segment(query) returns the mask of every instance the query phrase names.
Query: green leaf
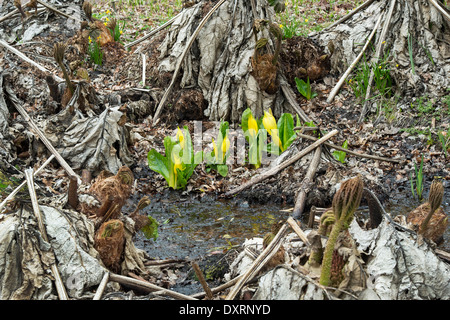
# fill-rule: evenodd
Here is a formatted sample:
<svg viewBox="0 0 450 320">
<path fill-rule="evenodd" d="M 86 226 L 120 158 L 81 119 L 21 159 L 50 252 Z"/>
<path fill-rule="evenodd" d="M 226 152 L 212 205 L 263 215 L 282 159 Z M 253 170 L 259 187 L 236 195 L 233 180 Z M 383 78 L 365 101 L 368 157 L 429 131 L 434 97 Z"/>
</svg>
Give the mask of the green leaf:
<svg viewBox="0 0 450 320">
<path fill-rule="evenodd" d="M 149 221 L 150 219 L 150 224 L 147 225 L 142 228 L 141 230 L 144 234 L 144 236 L 148 239 L 153 239 L 155 242 L 159 235 L 158 232 L 158 223 L 152 216 L 148 216 Z"/>
<path fill-rule="evenodd" d="M 309 77 L 307 78 L 307 82 L 306 82 L 302 79 L 300 79 L 296 77 L 295 80 L 297 87 L 298 91 L 308 100 L 310 100 L 317 96 L 317 93 L 311 91 L 311 87 Z"/>
<path fill-rule="evenodd" d="M 228 165 L 224 164 L 221 164 L 217 165 L 217 171 L 222 177 L 226 177 L 228 173 Z"/>
<path fill-rule="evenodd" d="M 228 129 L 229 131 L 229 123 L 226 121 L 222 121 L 220 125 L 220 130 L 219 130 L 223 138 L 224 137 L 228 134 L 227 133 Z"/>
<path fill-rule="evenodd" d="M 337 150 L 333 152 L 333 156 L 336 157 L 334 158 L 344 164 L 345 163 L 346 153 L 345 151 L 344 151 Z M 347 149 L 348 147 L 348 142 L 346 139 L 341 147 Z"/>
<path fill-rule="evenodd" d="M 283 113 L 277 123 L 278 130 L 279 136 L 280 139 L 283 147 L 283 150 L 285 150 L 289 147 L 292 142 L 296 137 L 296 135 L 294 131 L 294 120 L 292 114 L 288 113 Z"/>
<path fill-rule="evenodd" d="M 169 169 L 167 159 L 156 151 L 155 149 L 151 149 L 148 153 L 147 157 L 148 159 L 149 168 L 154 171 L 161 174 L 165 179 L 167 182 L 169 179 Z"/>
</svg>

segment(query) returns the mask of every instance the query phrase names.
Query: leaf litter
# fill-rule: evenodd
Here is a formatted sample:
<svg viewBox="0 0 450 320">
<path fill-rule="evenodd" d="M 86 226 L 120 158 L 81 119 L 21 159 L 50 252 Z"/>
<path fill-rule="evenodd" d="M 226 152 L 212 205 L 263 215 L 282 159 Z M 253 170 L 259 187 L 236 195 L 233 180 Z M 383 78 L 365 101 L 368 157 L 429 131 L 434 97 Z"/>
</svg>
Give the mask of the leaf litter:
<svg viewBox="0 0 450 320">
<path fill-rule="evenodd" d="M 344 88 L 336 98 L 332 108 L 326 101 L 327 95 L 336 81 L 333 74 L 324 77 L 323 82 L 312 83 L 312 89 L 319 94 L 313 101 L 306 101 L 300 94 L 295 97 L 307 114 L 317 121 L 316 125 L 327 131 L 339 127 L 339 133 L 331 142 L 340 146 L 348 139 L 348 150 L 392 158 L 405 159 L 399 163 L 377 161 L 348 156 L 345 166 L 338 163 L 320 166 L 316 180 L 316 190 L 307 200 L 307 207 L 328 207 L 336 188 L 336 183 L 358 170 L 381 201 L 385 201 L 392 212 L 404 214 L 419 203 L 409 192 L 410 174 L 425 152 L 424 173 L 428 184 L 433 176 L 442 176 L 447 182 L 450 178 L 448 161 L 438 143 L 430 143 L 430 139 L 436 139 L 436 128 L 449 128 L 448 117 L 434 117 L 432 134 L 416 134 L 411 130 L 404 130 L 406 125 L 413 123 L 426 124 L 428 120 L 408 111 L 408 106 L 394 112 L 397 117 L 393 120 L 382 117 L 375 126 L 372 122 L 357 124 L 360 111 L 349 87 Z M 176 125 L 190 124 L 182 110 L 179 116 L 167 112 L 158 126 L 151 126 L 151 112 L 156 106 L 171 78 L 170 73 L 164 74 L 155 71 L 157 47 L 165 37 L 164 30 L 157 37 L 140 45 L 137 51 L 148 55 L 146 69 L 148 89 L 141 84 L 142 66 L 142 57 L 111 46 L 110 51 L 105 49 L 105 61 L 102 66 L 87 69 L 89 77 L 85 91 L 85 102 L 93 91 L 98 101 L 78 104 L 94 106 L 93 110 L 83 109 L 82 122 L 102 115 L 101 110 L 94 109 L 99 105 L 119 112 L 126 108 L 127 120 L 112 144 L 116 143 L 118 153 L 127 146 L 129 154 L 118 156 L 119 160 L 130 159 L 136 181 L 133 187 L 134 195 L 124 212 L 131 213 L 140 195 L 151 195 L 168 194 L 164 179 L 147 169 L 146 156 L 151 147 L 163 152 L 162 138 L 175 132 Z M 45 127 L 50 115 L 57 115 L 56 126 L 60 122 L 75 125 L 70 117 L 65 120 L 60 106 L 50 99 L 44 99 L 48 84 L 45 80 L 45 75 L 37 72 L 33 68 L 5 51 L 0 51 L 0 62 L 8 72 L 2 74 L 4 92 L 9 87 L 23 104 L 24 109 Z M 306 157 L 294 166 L 267 180 L 261 185 L 241 193 L 237 201 L 238 206 L 273 204 L 286 208 L 294 205 L 297 190 L 305 172 L 299 169 L 308 165 L 310 159 Z M 3 169 L 11 181 L 20 181 L 24 177 L 16 167 L 32 166 L 39 167 L 48 155 L 47 151 L 33 135 L 27 133 L 27 123 L 12 109 L 13 119 L 7 134 L 16 139 L 14 144 L 5 144 L 4 150 L 20 150 L 17 156 L 5 154 L 9 160 Z M 255 173 L 246 167 L 233 166 L 227 179 L 206 173 L 204 166 L 199 166 L 182 196 L 193 196 L 199 200 L 217 195 L 250 179 Z M 52 36 L 52 42 L 67 40 L 67 31 L 56 32 L 41 31 L 26 48 L 24 52 L 52 71 L 60 74 L 55 63 L 51 60 L 52 51 L 47 39 Z M 69 183 L 64 173 L 57 163 L 44 169 L 39 178 L 45 184 L 41 191 L 47 202 L 54 203 L 52 195 L 59 194 L 60 198 L 67 193 Z M 187 271 L 184 265 L 179 269 L 153 267 L 153 273 L 147 273 L 148 279 L 166 287 L 174 286 L 180 270 Z M 304 280 L 306 275 L 281 267 L 273 272 L 291 272 L 288 276 L 303 279 L 298 292 L 304 292 L 303 286 L 308 286 L 307 297 L 317 297 L 323 288 L 317 287 L 311 279 Z M 348 281 L 355 278 L 347 275 L 358 270 L 361 257 L 350 254 L 346 271 Z M 294 247 L 286 250 L 296 252 L 285 261 L 292 261 L 293 265 L 302 265 L 299 261 L 306 256 L 306 246 L 301 250 Z M 142 271 L 143 265 L 137 260 L 150 253 L 151 249 L 146 253 L 138 251 L 133 253 L 136 265 L 131 267 L 132 272 Z M 83 61 L 82 56 L 76 53 L 67 52 L 67 61 Z M 141 23 L 130 23 L 129 34 L 142 31 Z M 448 251 L 448 231 L 440 248 Z M 302 150 L 305 141 L 298 141 L 291 149 Z M 414 126 L 415 131 L 426 132 L 427 126 Z M 52 128 L 58 133 L 68 132 L 68 126 L 62 128 Z M 204 128 L 212 127 L 217 124 L 205 121 Z M 118 171 L 119 164 L 110 166 L 110 171 Z M 180 100 L 180 95 L 173 95 L 173 104 Z M 449 203 L 443 202 L 444 209 L 448 212 Z M 255 297 L 263 297 L 261 288 Z M 363 285 L 346 283 L 349 287 Z M 410 208 L 395 209 L 396 205 Z M 83 141 L 81 137 L 71 136 L 79 141 Z M 268 229 L 259 231 L 262 236 Z M 104 11 L 113 9 L 102 6 Z M 97 168 L 90 168 L 95 175 Z M 19 133 L 26 135 L 20 140 Z M 445 103 L 441 102 L 441 108 L 445 108 Z M 198 105 L 198 99 L 191 105 Z M 186 102 L 179 105 L 186 108 Z M 21 195 L 28 201 L 25 193 Z M 56 142 L 61 136 L 52 140 Z M 322 10 L 330 10 L 325 6 Z"/>
</svg>

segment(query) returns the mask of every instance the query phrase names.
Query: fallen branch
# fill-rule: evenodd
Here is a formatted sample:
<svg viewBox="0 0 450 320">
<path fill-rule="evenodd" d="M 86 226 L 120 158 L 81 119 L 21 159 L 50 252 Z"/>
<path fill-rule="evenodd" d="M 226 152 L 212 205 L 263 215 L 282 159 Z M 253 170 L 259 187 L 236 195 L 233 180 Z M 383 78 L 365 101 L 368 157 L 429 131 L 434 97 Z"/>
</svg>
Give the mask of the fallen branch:
<svg viewBox="0 0 450 320">
<path fill-rule="evenodd" d="M 105 273 L 93 299 L 94 300 L 100 300 L 104 291 L 109 280 L 109 272 L 105 272 Z"/>
<path fill-rule="evenodd" d="M 286 232 L 288 228 L 288 224 L 286 222 L 280 229 L 274 238 L 269 244 L 261 253 L 256 260 L 254 260 L 252 264 L 248 270 L 239 278 L 239 280 L 227 295 L 226 300 L 233 300 L 238 293 L 248 280 L 251 280 L 272 257 L 273 255 L 277 253 L 282 244 L 282 241 L 285 237 Z"/>
<path fill-rule="evenodd" d="M 337 150 L 347 152 L 345 153 L 350 154 L 359 157 L 375 160 L 392 162 L 399 163 L 405 160 L 403 159 L 394 159 L 383 157 L 372 155 L 360 153 L 355 152 L 344 148 L 325 141 L 324 145 L 328 146 Z M 317 141 L 318 139 L 314 137 L 307 135 L 302 134 L 297 132 L 297 136 L 303 138 L 308 139 L 313 141 Z"/>
<path fill-rule="evenodd" d="M 183 259 L 164 259 L 162 260 L 149 260 L 144 262 L 144 265 L 147 266 L 164 266 L 181 263 L 186 261 Z"/>
<path fill-rule="evenodd" d="M 238 280 L 243 276 L 241 275 L 215 288 L 212 288 L 211 291 L 214 295 L 215 294 L 224 290 L 232 286 L 238 282 Z M 207 294 L 204 292 L 200 292 L 192 295 L 190 296 L 198 299 L 202 298 Z"/>
<path fill-rule="evenodd" d="M 81 23 L 83 21 L 79 19 L 74 17 L 74 16 L 69 15 L 61 11 L 56 8 L 45 2 L 40 0 L 36 0 L 37 2 L 38 3 L 42 5 L 52 11 L 56 13 L 69 19 L 72 19 L 76 21 Z"/>
<path fill-rule="evenodd" d="M 42 214 L 40 210 L 34 186 L 33 177 L 33 169 L 31 168 L 25 170 L 25 174 L 29 192 L 31 200 L 34 213 L 38 222 L 38 225 L 41 236 L 44 240 L 44 241 L 49 242 L 45 226 L 44 225 Z M 58 269 L 54 262 L 51 266 L 52 275 L 54 276 L 56 289 L 60 300 L 68 300 L 68 296 L 66 291 Z"/>
<path fill-rule="evenodd" d="M 250 181 L 239 186 L 232 190 L 227 192 L 224 196 L 227 197 L 238 193 L 243 190 L 272 176 L 294 163 L 313 150 L 332 137 L 339 132 L 335 129 L 310 145 L 296 155 L 292 157 L 288 160 L 276 166 L 257 176 L 253 177 Z"/>
<path fill-rule="evenodd" d="M 330 29 L 335 26 L 344 22 L 350 18 L 355 14 L 371 5 L 375 0 L 369 0 L 364 3 L 350 12 L 346 15 L 330 25 L 324 29 L 322 31 Z"/>
<path fill-rule="evenodd" d="M 18 57 L 42 71 L 55 77 L 57 81 L 64 81 L 63 79 L 55 75 L 44 67 L 29 58 L 22 53 L 18 50 L 11 46 L 7 43 L 4 41 L 0 39 L 0 44 L 8 50 L 17 55 Z"/>
<path fill-rule="evenodd" d="M 307 246 L 311 246 L 311 244 L 308 239 L 306 235 L 295 220 L 291 217 L 290 216 L 287 220 L 287 222 L 291 227 L 294 231 L 299 237 Z"/>
<path fill-rule="evenodd" d="M 189 300 L 197 300 L 195 298 L 158 286 L 145 281 L 142 281 L 128 277 L 112 273 L 110 275 L 110 281 L 118 282 L 120 284 L 143 291 L 150 292 L 158 291 L 158 293 L 162 295 L 166 295 L 176 299 Z"/>
<path fill-rule="evenodd" d="M 206 296 L 208 300 L 212 300 L 213 298 L 213 294 L 206 281 L 204 277 L 203 273 L 198 265 L 195 261 L 191 261 L 193 262 L 191 264 L 197 277 L 203 288 L 205 290 Z"/>
<path fill-rule="evenodd" d="M 9 201 L 13 199 L 16 194 L 27 184 L 27 181 L 25 180 L 13 191 L 4 199 L 0 205 L 0 213 L 4 207 Z M 41 167 L 40 167 L 34 172 L 34 176 L 36 176 L 56 157 L 52 154 L 44 163 Z"/>
<path fill-rule="evenodd" d="M 146 73 L 146 55 L 144 54 L 142 54 L 142 86 L 145 87 Z"/>
<path fill-rule="evenodd" d="M 447 19 L 449 22 L 450 20 L 450 15 L 448 11 L 442 5 L 439 1 L 433 0 L 427 0 Z"/>
<path fill-rule="evenodd" d="M 0 18 L 0 23 L 11 18 L 11 19 L 14 18 L 14 15 L 19 15 L 20 17 L 20 12 L 18 9 L 14 9 L 14 10 L 6 14 L 5 16 L 1 17 Z M 41 7 L 40 6 L 37 10 L 37 14 L 41 13 L 45 11 L 46 11 L 46 9 Z M 27 3 L 22 5 L 22 8 L 25 8 Z"/>
<path fill-rule="evenodd" d="M 11 103 L 12 103 L 22 116 L 29 124 L 36 134 L 37 134 L 44 144 L 55 157 L 60 164 L 65 170 L 70 177 L 76 177 L 81 182 L 81 178 L 73 170 L 57 151 L 43 133 L 33 121 L 28 114 L 18 102 L 16 97 L 9 93 L 9 99 Z"/>
<path fill-rule="evenodd" d="M 138 39 L 130 43 L 125 45 L 124 48 L 127 49 L 147 39 L 161 30 L 172 24 L 178 18 L 181 13 L 178 13 L 177 15 L 162 25 L 153 30 L 149 33 Z"/>
<path fill-rule="evenodd" d="M 381 21 L 382 16 L 381 13 L 375 25 L 364 46 L 359 54 L 356 58 L 348 68 L 335 86 L 330 93 L 329 97 L 327 99 L 327 103 L 331 103 L 348 76 L 359 61 L 362 57 L 365 51 L 370 43 L 378 28 Z"/>
<path fill-rule="evenodd" d="M 443 250 L 437 249 L 435 249 L 435 251 L 436 255 L 437 255 L 441 258 L 449 262 L 450 262 L 450 253 L 447 252 Z"/>
<path fill-rule="evenodd" d="M 153 118 L 153 124 L 156 124 L 163 107 L 169 95 L 181 68 L 181 65 L 187 53 L 190 49 L 196 38 L 199 32 L 212 15 L 226 0 L 220 0 L 205 16 L 200 22 L 199 26 L 196 29 L 190 38 L 188 43 L 184 49 L 181 55 L 178 59 L 176 67 L 173 74 L 171 82 L 160 102 Z"/>
<path fill-rule="evenodd" d="M 293 213 L 293 217 L 297 219 L 302 215 L 305 205 L 306 200 L 306 196 L 309 191 L 311 185 L 318 166 L 319 165 L 322 152 L 321 151 L 321 145 L 315 149 L 313 158 L 310 164 L 307 172 L 302 182 L 299 192 L 297 196 L 295 205 Z"/>
<path fill-rule="evenodd" d="M 379 38 L 378 41 L 375 54 L 371 60 L 376 62 L 380 57 L 383 45 L 385 42 L 384 40 L 386 36 L 390 23 L 392 17 L 396 2 L 396 0 L 391 0 L 390 7 Z M 365 101 L 363 107 L 360 117 L 358 121 L 360 123 L 362 122 L 367 112 L 368 106 L 368 102 L 371 91 L 371 86 L 373 81 L 374 75 L 374 71 L 372 67 L 370 74 L 366 91 Z"/>
</svg>

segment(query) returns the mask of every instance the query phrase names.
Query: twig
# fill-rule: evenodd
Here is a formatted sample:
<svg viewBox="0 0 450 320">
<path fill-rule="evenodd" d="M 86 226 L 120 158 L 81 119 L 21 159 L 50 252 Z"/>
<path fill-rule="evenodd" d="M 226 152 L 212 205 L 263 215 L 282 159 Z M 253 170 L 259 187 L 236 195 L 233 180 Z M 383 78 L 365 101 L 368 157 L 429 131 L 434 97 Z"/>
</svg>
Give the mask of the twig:
<svg viewBox="0 0 450 320">
<path fill-rule="evenodd" d="M 109 278 L 109 272 L 105 272 L 105 273 L 93 299 L 94 300 L 100 300 L 108 282 Z"/>
<path fill-rule="evenodd" d="M 181 13 L 178 13 L 177 15 L 162 25 L 158 27 L 142 37 L 130 43 L 125 45 L 124 48 L 127 49 L 149 38 L 156 33 L 170 25 L 179 17 Z"/>
<path fill-rule="evenodd" d="M 69 15 L 61 11 L 47 3 L 43 1 L 39 0 L 37 0 L 37 2 L 50 10 L 56 13 L 69 19 L 72 19 L 78 22 L 82 22 L 83 21 L 79 19 L 74 17 L 74 16 Z"/>
<path fill-rule="evenodd" d="M 146 73 L 146 56 L 143 52 L 142 57 L 142 86 L 145 87 Z"/>
<path fill-rule="evenodd" d="M 359 54 L 353 62 L 345 72 L 339 81 L 335 86 L 330 93 L 329 97 L 327 99 L 327 103 L 331 103 L 348 76 L 359 61 L 362 57 L 364 53 L 376 32 L 378 28 L 381 21 L 382 16 L 381 13 L 375 25 L 364 46 Z"/>
<path fill-rule="evenodd" d="M 241 275 L 215 288 L 212 288 L 211 290 L 214 294 L 222 291 L 232 286 L 237 283 L 237 281 L 243 276 Z M 207 294 L 204 292 L 200 292 L 192 295 L 191 296 L 198 299 L 202 298 Z"/>
<path fill-rule="evenodd" d="M 191 264 L 197 277 L 203 288 L 205 290 L 206 296 L 208 300 L 212 300 L 213 298 L 213 294 L 206 281 L 204 277 L 203 273 L 198 265 L 195 261 L 192 261 Z"/>
<path fill-rule="evenodd" d="M 200 23 L 190 38 L 180 57 L 178 59 L 176 67 L 173 74 L 171 82 L 168 87 L 159 104 L 153 118 L 153 124 L 156 124 L 163 107 L 170 93 L 172 88 L 174 85 L 182 64 L 187 53 L 190 49 L 196 38 L 198 34 L 205 24 L 216 10 L 227 0 L 220 0 L 205 16 L 200 22 Z"/>
<path fill-rule="evenodd" d="M 288 160 L 270 169 L 265 172 L 254 177 L 248 182 L 237 187 L 227 192 L 224 196 L 227 197 L 238 193 L 243 190 L 272 176 L 276 174 L 290 165 L 294 163 L 307 154 L 338 133 L 339 132 L 335 129 L 310 145 L 296 155 L 292 157 Z"/>
<path fill-rule="evenodd" d="M 450 262 L 450 253 L 447 252 L 439 249 L 435 249 L 435 251 L 436 255 L 437 255 L 441 258 L 449 262 Z"/>
<path fill-rule="evenodd" d="M 164 259 L 162 260 L 149 260 L 144 262 L 144 265 L 147 266 L 163 266 L 180 263 L 184 262 L 184 259 Z"/>
<path fill-rule="evenodd" d="M 20 12 L 16 7 L 15 9 L 5 15 L 6 16 L 0 17 L 0 23 L 4 21 L 5 20 L 6 20 L 15 14 L 18 14 Z M 23 8 L 27 7 L 26 6 L 30 1 L 25 4 L 22 4 L 21 7 Z"/>
<path fill-rule="evenodd" d="M 322 152 L 321 151 L 321 145 L 315 149 L 313 158 L 310 164 L 307 172 L 302 182 L 296 201 L 293 213 L 293 217 L 297 219 L 302 215 L 305 205 L 307 192 L 308 192 L 313 179 L 319 165 Z"/>
<path fill-rule="evenodd" d="M 311 246 L 311 245 L 306 235 L 294 219 L 295 218 L 289 217 L 287 220 L 287 222 L 291 227 L 294 231 L 307 246 Z"/>
<path fill-rule="evenodd" d="M 75 177 L 81 181 L 81 178 L 73 170 L 57 151 L 46 137 L 42 131 L 36 125 L 28 114 L 18 102 L 16 97 L 9 95 L 10 101 L 12 103 L 22 116 L 29 124 L 36 134 L 37 134 L 44 144 L 55 157 L 60 164 L 65 170 L 68 173 L 69 177 Z"/>
<path fill-rule="evenodd" d="M 31 168 L 25 170 L 25 174 L 29 192 L 31 200 L 34 213 L 38 222 L 38 226 L 42 237 L 46 242 L 49 242 L 46 230 L 43 221 L 42 213 L 41 213 L 37 199 L 36 192 L 34 187 L 33 176 L 33 169 Z M 51 266 L 51 270 L 53 275 L 55 279 L 55 283 L 58 294 L 60 300 L 68 300 L 68 296 L 66 291 L 62 280 L 57 267 L 54 263 Z"/>
<path fill-rule="evenodd" d="M 447 19 L 449 22 L 450 20 L 450 16 L 449 12 L 444 8 L 446 7 L 442 7 L 442 5 L 439 1 L 433 0 L 427 0 Z"/>
<path fill-rule="evenodd" d="M 347 153 L 355 156 L 374 160 L 385 161 L 399 163 L 404 160 L 402 159 L 394 159 L 383 157 L 372 155 L 360 153 L 355 152 L 344 148 L 333 144 L 328 142 L 324 142 L 325 145 L 340 151 L 343 151 Z M 297 132 L 297 136 L 314 141 L 317 141 L 318 139 L 314 137 L 307 135 L 302 134 Z"/>
<path fill-rule="evenodd" d="M 391 0 L 389 11 L 386 17 L 377 45 L 375 54 L 371 60 L 374 61 L 378 60 L 381 54 L 382 49 L 390 23 L 392 17 L 396 2 L 396 0 Z M 371 86 L 373 81 L 374 75 L 374 71 L 372 66 L 367 86 L 365 100 L 362 111 L 360 117 L 358 121 L 360 123 L 362 122 L 367 112 L 368 104 L 368 100 L 370 96 L 371 90 Z"/>
<path fill-rule="evenodd" d="M 255 259 L 249 269 L 245 272 L 233 288 L 231 289 L 226 298 L 226 300 L 233 300 L 237 294 L 247 281 L 252 279 L 261 269 L 272 257 L 278 250 L 282 246 L 282 241 L 285 237 L 286 232 L 288 228 L 288 224 L 286 222 L 280 229 L 274 238 L 269 244 L 261 253 L 256 260 Z"/>
<path fill-rule="evenodd" d="M 118 282 L 120 284 L 134 288 L 148 292 L 158 291 L 161 294 L 169 296 L 176 299 L 191 300 L 199 300 L 192 297 L 155 285 L 145 281 L 138 280 L 128 277 L 112 273 L 110 275 L 110 281 Z"/>
<path fill-rule="evenodd" d="M 350 12 L 346 15 L 335 22 L 324 29 L 325 30 L 331 29 L 333 27 L 344 22 L 350 18 L 355 14 L 364 9 L 372 4 L 375 0 L 369 0 L 364 3 Z"/>
<path fill-rule="evenodd" d="M 13 191 L 6 197 L 0 205 L 0 213 L 4 207 L 8 202 L 9 201 L 14 198 L 14 197 L 27 183 L 27 181 L 25 180 Z M 34 176 L 36 176 L 56 157 L 52 154 L 42 165 L 42 166 L 37 169 L 34 173 Z"/>
<path fill-rule="evenodd" d="M 4 41 L 0 39 L 0 45 L 4 46 L 7 49 L 18 56 L 18 57 L 42 71 L 53 76 L 59 81 L 64 81 L 63 79 L 55 75 L 44 67 L 29 58 L 22 53 L 18 50 L 11 46 L 7 43 Z"/>
</svg>

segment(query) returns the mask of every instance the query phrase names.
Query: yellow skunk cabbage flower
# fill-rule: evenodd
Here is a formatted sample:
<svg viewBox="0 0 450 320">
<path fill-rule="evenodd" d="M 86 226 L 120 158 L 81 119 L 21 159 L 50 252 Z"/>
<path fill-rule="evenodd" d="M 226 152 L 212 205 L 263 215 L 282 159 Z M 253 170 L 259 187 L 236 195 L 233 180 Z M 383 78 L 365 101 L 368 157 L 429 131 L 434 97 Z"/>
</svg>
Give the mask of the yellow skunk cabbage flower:
<svg viewBox="0 0 450 320">
<path fill-rule="evenodd" d="M 181 128 L 177 127 L 177 131 L 176 138 L 179 142 L 182 149 L 184 149 L 185 145 L 185 141 L 183 133 L 180 129 Z"/>
<path fill-rule="evenodd" d="M 280 151 L 284 151 L 281 141 L 278 135 L 278 130 L 277 123 L 272 113 L 271 109 L 269 109 L 269 112 L 265 111 L 264 112 L 264 116 L 262 121 L 264 127 L 267 131 L 272 137 L 274 144 L 275 144 L 282 150 Z"/>
<path fill-rule="evenodd" d="M 257 121 L 252 117 L 254 116 L 250 115 L 248 121 L 248 133 L 249 133 L 251 137 L 255 137 L 258 131 L 258 126 Z"/>
<path fill-rule="evenodd" d="M 272 130 L 274 129 L 278 129 L 276 121 L 272 114 L 271 109 L 269 109 L 269 112 L 265 111 L 264 112 L 263 123 L 264 127 L 271 136 L 272 134 Z"/>
<path fill-rule="evenodd" d="M 226 134 L 225 139 L 223 139 L 222 146 L 222 151 L 224 155 L 226 154 L 229 149 L 230 145 L 230 141 L 228 137 L 228 134 L 227 136 Z"/>
<path fill-rule="evenodd" d="M 225 135 L 227 136 L 223 139 L 221 148 L 222 150 L 221 159 L 219 158 L 219 154 L 217 146 L 214 140 L 215 139 L 212 139 L 213 149 L 215 158 L 218 163 L 222 163 L 229 149 L 230 145 L 230 141 L 228 137 L 228 135 Z"/>
<path fill-rule="evenodd" d="M 175 175 L 177 175 L 177 170 L 178 168 L 181 172 L 182 170 L 182 162 L 180 157 L 174 153 L 173 156 L 174 167 L 173 168 Z"/>
</svg>

